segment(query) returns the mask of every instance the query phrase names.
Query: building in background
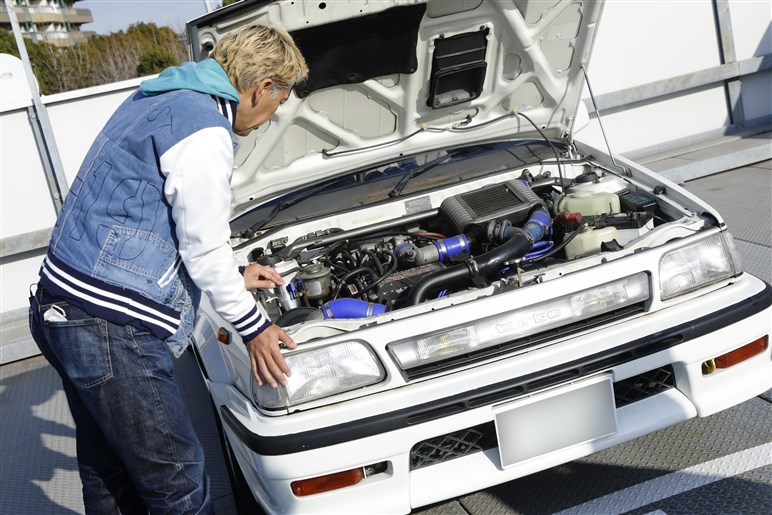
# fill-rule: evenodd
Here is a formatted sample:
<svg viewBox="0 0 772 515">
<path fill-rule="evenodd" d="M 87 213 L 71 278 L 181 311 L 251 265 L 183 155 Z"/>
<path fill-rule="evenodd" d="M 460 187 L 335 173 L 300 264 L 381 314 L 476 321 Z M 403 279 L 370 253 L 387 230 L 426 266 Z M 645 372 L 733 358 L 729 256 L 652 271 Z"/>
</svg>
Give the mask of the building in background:
<svg viewBox="0 0 772 515">
<path fill-rule="evenodd" d="M 79 0 L 14 0 L 14 11 L 23 36 L 36 41 L 43 41 L 58 46 L 72 46 L 85 40 L 96 33 L 92 31 L 81 31 L 80 29 L 83 24 L 94 22 L 90 10 L 73 8 L 73 4 Z M 11 31 L 12 27 L 8 11 L 4 2 L 0 2 L 0 28 Z"/>
</svg>

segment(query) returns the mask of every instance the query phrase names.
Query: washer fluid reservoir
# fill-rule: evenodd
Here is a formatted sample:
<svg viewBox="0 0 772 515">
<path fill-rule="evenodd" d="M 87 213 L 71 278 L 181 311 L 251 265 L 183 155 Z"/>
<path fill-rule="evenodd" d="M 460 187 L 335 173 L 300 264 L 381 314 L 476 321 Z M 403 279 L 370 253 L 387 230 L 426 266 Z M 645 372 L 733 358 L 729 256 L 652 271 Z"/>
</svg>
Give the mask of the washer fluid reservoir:
<svg viewBox="0 0 772 515">
<path fill-rule="evenodd" d="M 567 188 L 564 195 L 558 201 L 556 207 L 557 212 L 562 211 L 578 212 L 585 216 L 595 216 L 603 214 L 620 213 L 620 203 L 618 193 L 627 187 L 626 181 L 612 175 L 599 176 L 595 171 L 583 173 L 575 178 L 574 184 Z"/>
</svg>

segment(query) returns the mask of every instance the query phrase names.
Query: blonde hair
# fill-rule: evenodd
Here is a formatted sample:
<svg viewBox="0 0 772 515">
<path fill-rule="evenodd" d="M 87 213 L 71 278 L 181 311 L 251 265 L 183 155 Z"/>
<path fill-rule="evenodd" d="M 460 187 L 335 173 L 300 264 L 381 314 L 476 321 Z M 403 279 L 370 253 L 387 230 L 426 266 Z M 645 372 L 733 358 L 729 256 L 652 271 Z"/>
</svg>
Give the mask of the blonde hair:
<svg viewBox="0 0 772 515">
<path fill-rule="evenodd" d="M 236 89 L 241 92 L 264 79 L 271 78 L 277 86 L 272 93 L 276 96 L 280 90 L 287 91 L 307 77 L 308 68 L 304 58 L 290 35 L 282 29 L 260 25 L 249 25 L 226 35 L 218 41 L 210 55 L 222 66 Z"/>
</svg>

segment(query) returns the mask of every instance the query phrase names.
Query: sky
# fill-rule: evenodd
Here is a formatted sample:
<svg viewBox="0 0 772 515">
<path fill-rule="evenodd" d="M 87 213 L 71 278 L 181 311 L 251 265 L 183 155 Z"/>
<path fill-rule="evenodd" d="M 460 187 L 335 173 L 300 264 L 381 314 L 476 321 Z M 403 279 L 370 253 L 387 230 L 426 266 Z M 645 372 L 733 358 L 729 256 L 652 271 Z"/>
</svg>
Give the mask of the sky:
<svg viewBox="0 0 772 515">
<path fill-rule="evenodd" d="M 152 22 L 160 26 L 169 26 L 177 32 L 183 32 L 186 22 L 207 12 L 205 0 L 84 0 L 76 2 L 75 8 L 90 9 L 94 22 L 82 25 L 80 30 L 87 31 L 94 31 L 100 34 L 107 34 L 125 29 L 131 24 L 139 22 Z M 219 6 L 221 2 L 216 0 L 208 3 Z"/>
</svg>

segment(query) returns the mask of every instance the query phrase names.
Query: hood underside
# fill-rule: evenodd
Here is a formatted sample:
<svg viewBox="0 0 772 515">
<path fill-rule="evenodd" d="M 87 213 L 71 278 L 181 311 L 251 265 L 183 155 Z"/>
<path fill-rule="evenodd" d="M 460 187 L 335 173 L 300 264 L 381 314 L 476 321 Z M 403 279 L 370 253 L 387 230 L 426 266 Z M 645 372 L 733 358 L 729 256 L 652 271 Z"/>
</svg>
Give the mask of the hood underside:
<svg viewBox="0 0 772 515">
<path fill-rule="evenodd" d="M 503 138 L 538 137 L 534 124 L 550 139 L 569 138 L 581 97 L 583 80 L 582 66 L 587 66 L 603 2 L 566 0 L 447 0 L 277 1 L 243 0 L 188 23 L 188 34 L 194 60 L 204 59 L 221 36 L 246 24 L 259 23 L 285 27 L 292 35 L 309 63 L 309 79 L 299 86 L 266 126 L 239 140 L 232 183 L 235 216 L 254 205 L 291 190 L 399 156 L 440 148 Z"/>
</svg>

